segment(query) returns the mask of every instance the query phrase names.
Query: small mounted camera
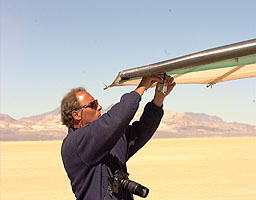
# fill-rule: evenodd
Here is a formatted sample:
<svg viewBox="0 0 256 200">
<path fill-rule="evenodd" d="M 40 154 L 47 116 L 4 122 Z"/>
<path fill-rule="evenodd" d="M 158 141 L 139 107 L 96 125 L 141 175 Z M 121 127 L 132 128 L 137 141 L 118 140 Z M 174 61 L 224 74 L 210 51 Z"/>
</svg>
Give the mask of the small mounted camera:
<svg viewBox="0 0 256 200">
<path fill-rule="evenodd" d="M 163 76 L 163 83 L 158 83 L 157 90 L 158 93 L 163 93 L 165 96 L 167 94 L 168 82 L 165 82 L 166 78 L 166 76 L 169 76 L 165 73 L 161 76 Z"/>
</svg>

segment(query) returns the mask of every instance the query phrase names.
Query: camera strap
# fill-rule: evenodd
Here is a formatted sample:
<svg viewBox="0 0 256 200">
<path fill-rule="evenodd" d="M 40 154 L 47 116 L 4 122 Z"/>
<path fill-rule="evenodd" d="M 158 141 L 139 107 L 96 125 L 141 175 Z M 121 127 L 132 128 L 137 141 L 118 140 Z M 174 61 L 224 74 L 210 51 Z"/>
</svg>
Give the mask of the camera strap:
<svg viewBox="0 0 256 200">
<path fill-rule="evenodd" d="M 109 166 L 107 166 L 107 169 L 110 177 L 109 181 L 110 179 L 109 193 L 109 194 L 111 197 L 112 199 L 113 193 L 112 184 L 114 177 L 112 172 Z"/>
<path fill-rule="evenodd" d="M 110 178 L 113 178 L 113 174 L 110 168 L 107 166 L 107 168 Z"/>
<path fill-rule="evenodd" d="M 117 180 L 116 182 L 115 177 L 114 175 L 116 171 L 121 171 L 119 170 L 126 172 L 127 170 L 126 165 L 121 162 L 118 157 L 109 153 L 104 159 L 104 164 L 106 165 L 109 176 L 110 186 L 111 187 L 109 191 L 110 196 L 113 196 L 113 193 L 117 193 L 119 192 L 117 188 L 119 188 L 118 184 L 117 186 Z"/>
</svg>

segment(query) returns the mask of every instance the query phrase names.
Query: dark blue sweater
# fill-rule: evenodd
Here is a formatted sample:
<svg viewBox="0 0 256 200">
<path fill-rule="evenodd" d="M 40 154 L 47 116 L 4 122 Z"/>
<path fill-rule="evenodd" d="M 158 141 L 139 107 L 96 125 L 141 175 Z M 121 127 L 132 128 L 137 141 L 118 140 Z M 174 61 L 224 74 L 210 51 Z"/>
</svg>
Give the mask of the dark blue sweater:
<svg viewBox="0 0 256 200">
<path fill-rule="evenodd" d="M 120 102 L 114 105 L 108 112 L 104 114 L 97 120 L 91 123 L 86 126 L 76 130 L 69 128 L 68 134 L 62 143 L 61 154 L 65 169 L 71 181 L 72 189 L 77 199 L 82 200 L 120 199 L 133 199 L 132 195 L 125 191 L 115 194 L 111 197 L 109 177 L 107 166 L 114 172 L 117 170 L 122 169 L 126 172 L 126 163 L 130 157 L 138 151 L 153 135 L 159 125 L 160 122 L 163 115 L 163 109 L 150 102 L 145 106 L 144 111 L 139 121 L 137 121 L 130 125 L 129 124 L 138 109 L 141 98 L 136 91 L 122 95 Z"/>
</svg>

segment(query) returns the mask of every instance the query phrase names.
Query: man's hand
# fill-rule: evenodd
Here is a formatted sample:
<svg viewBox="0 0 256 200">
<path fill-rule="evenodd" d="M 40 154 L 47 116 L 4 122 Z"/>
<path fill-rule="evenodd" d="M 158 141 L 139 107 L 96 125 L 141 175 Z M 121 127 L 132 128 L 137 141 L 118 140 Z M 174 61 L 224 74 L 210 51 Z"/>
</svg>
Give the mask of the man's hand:
<svg viewBox="0 0 256 200">
<path fill-rule="evenodd" d="M 137 92 L 142 96 L 144 92 L 145 91 L 152 86 L 155 82 L 162 83 L 163 81 L 163 79 L 161 75 L 156 75 L 152 76 L 147 76 L 143 77 L 140 83 L 136 89 L 134 90 Z"/>
<path fill-rule="evenodd" d="M 158 83 L 155 90 L 155 95 L 153 100 L 154 104 L 160 107 L 161 106 L 162 106 L 164 100 L 167 95 L 169 95 L 173 88 L 175 87 L 176 83 L 175 83 L 173 78 L 169 76 L 166 76 L 165 80 L 164 81 L 165 82 L 169 83 L 168 84 L 167 90 L 166 94 L 161 93 L 157 92 L 157 89 L 159 82 Z M 162 82 L 160 83 L 163 83 L 163 81 Z"/>
</svg>

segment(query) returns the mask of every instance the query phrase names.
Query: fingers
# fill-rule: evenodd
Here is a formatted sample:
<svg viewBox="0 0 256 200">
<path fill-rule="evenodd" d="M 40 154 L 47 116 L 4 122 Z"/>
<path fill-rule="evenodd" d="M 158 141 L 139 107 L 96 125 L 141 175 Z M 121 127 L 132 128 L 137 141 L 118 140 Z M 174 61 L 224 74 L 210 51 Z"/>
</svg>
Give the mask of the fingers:
<svg viewBox="0 0 256 200">
<path fill-rule="evenodd" d="M 168 83 L 168 88 L 170 84 L 171 89 L 172 88 L 176 85 L 174 83 L 173 85 L 174 78 L 170 76 L 165 76 L 163 79 L 163 76 L 159 74 L 158 75 L 146 76 L 142 78 L 144 79 L 142 79 L 140 84 L 138 85 L 141 86 L 145 86 L 147 90 L 149 88 L 153 85 L 153 84 L 157 82 L 158 83 Z"/>
<path fill-rule="evenodd" d="M 148 76 L 149 79 L 151 79 L 151 83 L 160 82 L 162 83 L 163 81 L 163 77 L 160 75 L 155 75 L 151 76 Z"/>
<path fill-rule="evenodd" d="M 157 96 L 163 96 L 163 98 L 168 95 L 176 84 L 175 83 L 173 78 L 169 76 L 165 76 L 165 78 L 164 79 L 162 75 L 154 75 L 150 76 L 144 76 L 138 86 L 135 90 L 137 92 L 142 96 L 142 94 L 156 82 L 158 83 L 157 86 L 160 83 L 168 83 L 167 90 L 166 94 L 157 94 Z M 157 87 L 156 86 L 155 93 L 159 93 L 157 91 Z"/>
<path fill-rule="evenodd" d="M 174 78 L 170 76 L 166 76 L 165 78 L 165 82 L 172 83 L 174 80 Z"/>
<path fill-rule="evenodd" d="M 174 78 L 170 76 L 167 76 L 164 81 L 168 83 L 168 88 L 169 86 L 173 87 L 177 84 L 174 82 Z"/>
<path fill-rule="evenodd" d="M 170 83 L 168 83 L 167 94 L 169 94 L 175 86 L 177 84 L 174 82 Z"/>
<path fill-rule="evenodd" d="M 163 77 L 162 79 L 161 75 L 155 75 L 151 76 L 146 76 L 142 78 L 144 79 L 142 79 L 140 84 L 138 85 L 141 86 L 145 86 L 146 88 L 147 89 L 151 87 L 153 83 L 158 82 L 163 82 Z"/>
<path fill-rule="evenodd" d="M 168 85 L 167 90 L 167 94 L 165 95 L 169 95 L 171 91 L 172 91 L 176 84 L 174 81 L 174 78 L 173 77 L 169 77 Z"/>
<path fill-rule="evenodd" d="M 170 76 L 165 76 L 165 78 L 164 82 L 167 83 L 168 83 L 166 94 L 163 95 L 165 96 L 169 95 L 171 91 L 172 91 L 176 84 L 174 81 L 174 78 Z"/>
</svg>

